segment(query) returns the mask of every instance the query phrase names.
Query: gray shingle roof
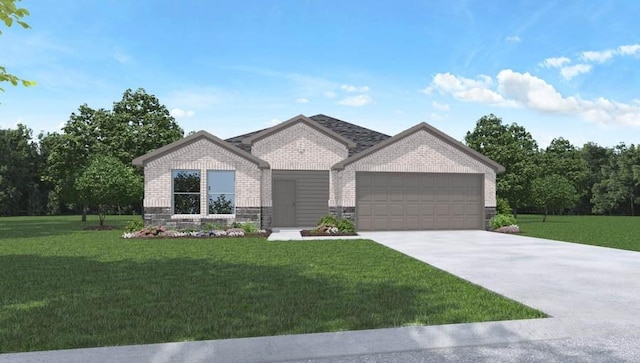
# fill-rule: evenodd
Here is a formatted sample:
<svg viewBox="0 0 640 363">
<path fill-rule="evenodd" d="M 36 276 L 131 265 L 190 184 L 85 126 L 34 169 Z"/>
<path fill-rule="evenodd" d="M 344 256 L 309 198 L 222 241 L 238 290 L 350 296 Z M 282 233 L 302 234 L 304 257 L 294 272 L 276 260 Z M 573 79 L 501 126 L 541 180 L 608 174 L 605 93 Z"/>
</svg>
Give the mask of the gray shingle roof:
<svg viewBox="0 0 640 363">
<path fill-rule="evenodd" d="M 349 150 L 349 157 L 357 154 L 391 137 L 391 136 L 331 117 L 321 114 L 309 117 L 309 118 L 317 122 L 322 126 L 356 143 L 356 147 Z M 250 152 L 250 145 L 242 145 L 242 140 L 246 138 L 261 132 L 266 129 L 263 129 L 224 140 L 245 151 Z"/>
</svg>

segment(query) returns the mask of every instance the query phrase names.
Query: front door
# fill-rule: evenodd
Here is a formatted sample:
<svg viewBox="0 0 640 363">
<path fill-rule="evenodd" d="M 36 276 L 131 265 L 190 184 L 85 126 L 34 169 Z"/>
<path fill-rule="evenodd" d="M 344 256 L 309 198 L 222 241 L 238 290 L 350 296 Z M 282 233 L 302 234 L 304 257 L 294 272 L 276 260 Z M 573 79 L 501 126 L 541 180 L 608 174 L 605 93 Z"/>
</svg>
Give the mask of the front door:
<svg viewBox="0 0 640 363">
<path fill-rule="evenodd" d="M 277 180 L 273 180 L 273 227 L 291 227 L 296 226 L 296 180 Z"/>
</svg>

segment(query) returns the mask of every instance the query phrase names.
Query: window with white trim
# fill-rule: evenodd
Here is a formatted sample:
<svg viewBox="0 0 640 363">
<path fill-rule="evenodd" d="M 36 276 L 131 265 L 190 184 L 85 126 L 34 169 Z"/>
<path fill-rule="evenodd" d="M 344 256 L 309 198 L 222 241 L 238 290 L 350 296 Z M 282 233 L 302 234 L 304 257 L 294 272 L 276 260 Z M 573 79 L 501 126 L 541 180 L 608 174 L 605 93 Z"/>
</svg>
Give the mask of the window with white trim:
<svg viewBox="0 0 640 363">
<path fill-rule="evenodd" d="M 208 170 L 207 172 L 208 214 L 235 214 L 235 171 L 231 170 Z"/>
<path fill-rule="evenodd" d="M 200 182 L 201 178 L 199 170 L 172 170 L 173 188 L 173 214 L 200 214 L 200 203 L 201 197 Z"/>
</svg>

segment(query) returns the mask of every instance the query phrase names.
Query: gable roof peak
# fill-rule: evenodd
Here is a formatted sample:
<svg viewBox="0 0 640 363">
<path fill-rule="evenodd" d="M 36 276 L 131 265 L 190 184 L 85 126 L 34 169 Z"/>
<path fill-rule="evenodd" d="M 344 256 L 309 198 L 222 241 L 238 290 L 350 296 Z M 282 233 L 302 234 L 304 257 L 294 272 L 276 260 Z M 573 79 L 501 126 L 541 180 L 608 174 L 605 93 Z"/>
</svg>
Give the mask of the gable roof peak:
<svg viewBox="0 0 640 363">
<path fill-rule="evenodd" d="M 272 135 L 282 130 L 299 123 L 303 123 L 332 138 L 346 145 L 350 149 L 354 148 L 356 145 L 353 141 L 335 132 L 329 128 L 323 126 L 319 123 L 304 115 L 302 114 L 280 123 L 272 127 L 250 135 L 242 140 L 242 144 L 252 146 L 255 142 Z"/>
</svg>

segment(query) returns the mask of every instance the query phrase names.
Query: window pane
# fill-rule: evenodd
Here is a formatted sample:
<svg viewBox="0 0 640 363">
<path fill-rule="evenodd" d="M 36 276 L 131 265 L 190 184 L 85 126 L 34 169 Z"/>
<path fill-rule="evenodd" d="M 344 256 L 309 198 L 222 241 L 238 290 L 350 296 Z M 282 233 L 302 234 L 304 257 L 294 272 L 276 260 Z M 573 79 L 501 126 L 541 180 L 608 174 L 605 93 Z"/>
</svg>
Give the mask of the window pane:
<svg viewBox="0 0 640 363">
<path fill-rule="evenodd" d="M 208 210 L 209 214 L 235 214 L 235 171 L 213 170 L 207 171 L 208 203 L 209 207 Z"/>
<path fill-rule="evenodd" d="M 235 206 L 235 196 L 232 194 L 209 194 L 209 214 L 234 214 Z"/>
<path fill-rule="evenodd" d="M 208 189 L 208 193 L 213 194 L 235 194 L 235 171 L 219 171 L 208 171 L 207 180 Z"/>
<path fill-rule="evenodd" d="M 193 193 L 200 193 L 200 172 L 197 170 L 174 170 L 173 173 L 174 190 L 173 188 L 174 193 L 188 192 Z"/>
<path fill-rule="evenodd" d="M 191 194 L 174 194 L 174 214 L 200 214 L 200 194 L 189 193 Z"/>
</svg>

